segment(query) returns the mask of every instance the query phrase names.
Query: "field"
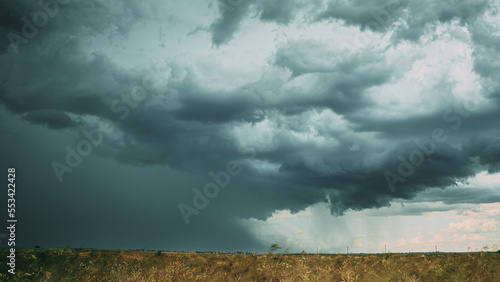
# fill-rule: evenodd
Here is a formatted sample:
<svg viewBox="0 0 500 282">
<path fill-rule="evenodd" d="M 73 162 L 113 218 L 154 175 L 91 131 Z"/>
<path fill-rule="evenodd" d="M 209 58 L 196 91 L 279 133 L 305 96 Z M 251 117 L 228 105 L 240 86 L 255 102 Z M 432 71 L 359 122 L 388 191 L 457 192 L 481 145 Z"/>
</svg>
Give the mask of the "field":
<svg viewBox="0 0 500 282">
<path fill-rule="evenodd" d="M 137 251 L 113 251 L 85 249 L 73 252 L 69 249 L 32 249 L 18 250 L 16 257 L 16 275 L 7 273 L 8 267 L 4 260 L 8 254 L 4 248 L 1 253 L 0 281 L 500 281 L 500 253 L 487 252 L 454 254 L 386 254 L 364 255 L 312 255 L 306 254 L 288 255 L 280 254 L 250 255 L 176 253 Z"/>
</svg>

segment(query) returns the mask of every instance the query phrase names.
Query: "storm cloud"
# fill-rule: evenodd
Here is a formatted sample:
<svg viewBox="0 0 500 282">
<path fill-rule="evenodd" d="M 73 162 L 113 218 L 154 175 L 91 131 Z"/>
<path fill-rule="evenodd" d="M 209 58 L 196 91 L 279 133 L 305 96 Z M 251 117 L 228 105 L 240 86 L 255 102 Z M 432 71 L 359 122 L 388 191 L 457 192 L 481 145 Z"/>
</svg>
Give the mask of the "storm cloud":
<svg viewBox="0 0 500 282">
<path fill-rule="evenodd" d="M 278 210 L 302 211 L 315 204 L 325 203 L 336 217 L 348 211 L 386 207 L 396 200 L 440 199 L 447 204 L 498 202 L 497 189 L 488 198 L 465 189 L 454 193 L 455 187 L 481 172 L 500 173 L 499 83 L 497 74 L 500 67 L 499 29 L 494 10 L 499 5 L 486 1 L 370 1 L 219 1 L 176 3 L 172 1 L 50 1 L 51 7 L 30 1 L 2 1 L 0 75 L 1 127 L 12 135 L 2 142 L 2 152 L 11 151 L 2 162 L 2 167 L 13 165 L 34 175 L 21 180 L 28 190 L 47 190 L 54 198 L 51 206 L 43 209 L 57 223 L 71 222 L 80 226 L 71 232 L 62 230 L 58 241 L 46 230 L 40 238 L 30 237 L 29 228 L 44 228 L 28 212 L 42 207 L 25 195 L 27 222 L 22 239 L 27 244 L 70 244 L 66 237 L 78 238 L 72 243 L 114 247 L 141 246 L 140 230 L 161 230 L 147 238 L 147 247 L 177 249 L 257 249 L 260 243 L 236 221 L 243 218 L 265 219 Z M 227 187 L 186 226 L 177 206 L 181 203 L 192 204 L 194 186 L 200 189 L 211 180 L 209 173 L 223 171 L 231 160 L 237 162 L 242 172 L 231 179 Z M 50 164 L 57 162 L 67 166 L 68 147 L 77 150 L 90 131 L 102 137 L 77 166 L 62 174 L 62 183 Z M 89 217 L 85 216 L 95 193 L 102 194 Z M 108 235 L 84 238 L 87 227 Z M 38 26 L 36 12 L 47 14 L 47 23 Z M 113 242 L 113 237 L 122 232 L 131 232 L 122 242 Z M 33 36 L 27 34 L 26 21 L 38 28 Z M 55 210 L 66 205 L 70 215 L 56 215 Z M 44 167 L 38 174 L 33 167 Z"/>
</svg>

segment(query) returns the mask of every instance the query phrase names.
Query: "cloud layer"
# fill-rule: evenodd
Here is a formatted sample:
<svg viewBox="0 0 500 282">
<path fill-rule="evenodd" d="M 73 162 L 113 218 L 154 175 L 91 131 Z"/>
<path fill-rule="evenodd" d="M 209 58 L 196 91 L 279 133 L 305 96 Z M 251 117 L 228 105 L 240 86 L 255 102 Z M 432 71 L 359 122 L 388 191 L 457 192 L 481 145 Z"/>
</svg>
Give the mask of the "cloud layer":
<svg viewBox="0 0 500 282">
<path fill-rule="evenodd" d="M 66 135 L 70 147 L 76 148 L 87 132 L 101 130 L 103 141 L 92 149 L 92 156 L 115 161 L 120 165 L 151 168 L 164 167 L 176 172 L 189 174 L 200 183 L 207 183 L 209 172 L 223 169 L 230 160 L 238 161 L 243 173 L 230 182 L 233 190 L 211 207 L 209 222 L 233 222 L 237 218 L 265 219 L 277 210 L 301 211 L 314 204 L 325 203 L 335 216 L 347 211 L 384 207 L 397 200 L 410 200 L 435 188 L 444 189 L 453 203 L 488 203 L 499 199 L 495 189 L 476 194 L 453 188 L 482 171 L 500 173 L 499 94 L 498 71 L 500 67 L 497 3 L 486 1 L 420 1 L 416 3 L 409 1 L 222 1 L 175 3 L 171 1 L 112 1 L 105 4 L 98 1 L 61 1 L 51 6 L 41 6 L 31 1 L 1 2 L 4 16 L 0 22 L 2 32 L 0 98 L 6 118 L 47 128 Z M 187 182 L 178 184 L 185 192 L 172 192 L 178 203 L 191 201 L 191 187 Z M 46 24 L 40 24 L 37 11 L 47 14 Z M 35 33 L 27 27 L 26 20 L 37 27 Z M 64 162 L 64 157 L 53 157 L 52 161 Z M 62 177 L 78 174 L 78 168 Z M 64 154 L 66 145 L 57 148 Z M 103 122 L 110 126 L 102 131 Z M 432 197 L 441 197 L 438 191 Z"/>
</svg>

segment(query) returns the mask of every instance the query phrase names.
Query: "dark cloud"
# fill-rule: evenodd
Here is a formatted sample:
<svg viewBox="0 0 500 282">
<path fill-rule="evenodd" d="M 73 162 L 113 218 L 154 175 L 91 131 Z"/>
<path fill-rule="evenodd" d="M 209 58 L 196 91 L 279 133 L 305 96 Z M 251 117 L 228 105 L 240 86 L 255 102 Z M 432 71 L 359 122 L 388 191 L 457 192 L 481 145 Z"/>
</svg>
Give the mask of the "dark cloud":
<svg viewBox="0 0 500 282">
<path fill-rule="evenodd" d="M 323 4 L 317 1 L 306 4 L 300 1 L 286 1 L 275 0 L 271 1 L 237 1 L 232 5 L 226 4 L 221 5 L 221 16 L 211 27 L 213 41 L 216 46 L 228 42 L 239 28 L 242 20 L 248 16 L 253 9 L 260 16 L 260 20 L 282 24 L 287 24 L 301 12 L 306 11 L 309 16 L 317 20 L 332 19 L 339 19 L 350 25 L 360 26 L 362 30 L 368 29 L 377 32 L 384 32 L 395 27 L 394 39 L 398 41 L 402 39 L 415 41 L 419 39 L 428 27 L 432 28 L 436 24 L 458 19 L 462 25 L 473 22 L 485 12 L 489 5 L 488 0 L 476 1 L 457 1 L 453 0 L 436 3 L 432 1 L 423 1 L 413 2 L 405 0 L 378 1 L 343 1 L 335 0 L 327 1 L 326 9 L 321 10 Z"/>
<path fill-rule="evenodd" d="M 469 27 L 469 31 L 472 35 L 472 40 L 479 45 L 490 48 L 496 49 L 498 51 L 500 47 L 500 36 L 495 35 L 495 28 L 483 20 L 479 19 L 472 23 Z M 484 48 L 480 48 L 483 52 L 485 51 Z"/>
<path fill-rule="evenodd" d="M 486 138 L 482 138 L 478 136 L 474 136 L 471 140 L 464 144 L 464 150 L 468 152 L 471 157 L 476 157 L 479 159 L 479 163 L 483 165 L 487 168 L 489 173 L 496 173 L 500 172 L 500 136 Z"/>
<path fill-rule="evenodd" d="M 470 188 L 444 189 L 438 188 L 426 190 L 413 199 L 408 201 L 416 203 L 423 202 L 443 202 L 444 204 L 451 205 L 466 203 L 471 204 L 492 203 L 496 203 L 500 201 L 500 195 L 498 190 L 493 187 L 487 188 L 472 187 Z M 446 207 L 449 209 L 454 207 Z"/>
<path fill-rule="evenodd" d="M 262 0 L 258 2 L 258 8 L 260 11 L 260 19 L 263 21 L 275 22 L 281 24 L 287 24 L 294 19 L 296 13 L 307 7 L 307 4 L 302 1 L 298 1 L 294 0 L 290 1 L 284 0 L 274 0 L 268 1 Z M 311 1 L 311 3 L 315 4 L 315 1 Z"/>
<path fill-rule="evenodd" d="M 254 116 L 258 110 L 255 99 L 241 96 L 236 97 L 230 93 L 207 93 L 202 86 L 193 83 L 190 85 L 183 84 L 178 90 L 181 94 L 180 99 L 181 106 L 172 112 L 173 115 L 181 119 L 191 121 L 223 123 L 233 121 L 247 121 L 256 120 Z M 218 96 L 221 98 L 216 98 Z"/>
<path fill-rule="evenodd" d="M 417 1 L 394 0 L 390 1 L 351 1 L 347 2 L 343 1 L 330 1 L 327 9 L 318 15 L 318 19 L 332 18 L 344 20 L 347 24 L 354 25 L 358 25 L 363 29 L 368 29 L 378 32 L 385 32 L 390 29 L 395 28 L 395 33 L 393 36 L 397 41 L 402 39 L 415 41 L 419 39 L 426 30 L 438 23 L 448 22 L 453 20 L 458 19 L 462 25 L 471 22 L 484 13 L 489 4 L 487 0 L 481 1 L 443 1 L 436 3 L 433 1 Z"/>
<path fill-rule="evenodd" d="M 278 48 L 274 59 L 276 66 L 290 70 L 293 77 L 306 74 L 314 74 L 324 88 L 315 93 L 309 93 L 309 97 L 295 100 L 297 104 L 293 104 L 294 100 L 288 100 L 288 106 L 308 105 L 318 107 L 326 106 L 338 113 L 344 114 L 360 110 L 370 105 L 371 101 L 364 96 L 364 91 L 368 88 L 386 83 L 391 79 L 394 67 L 388 64 L 379 54 L 369 51 L 359 54 L 340 58 L 336 55 L 341 50 L 333 50 L 326 44 L 309 40 L 299 40 L 286 43 Z"/>
<path fill-rule="evenodd" d="M 79 123 L 72 119 L 66 114 L 64 112 L 60 112 L 52 110 L 38 110 L 27 113 L 23 118 L 32 123 L 45 125 L 53 129 L 59 129 L 77 126 Z"/>
<path fill-rule="evenodd" d="M 250 9 L 250 6 L 253 1 L 227 1 L 223 0 L 218 3 L 221 15 L 215 22 L 211 24 L 210 29 L 212 33 L 212 41 L 214 45 L 218 46 L 225 43 L 229 42 L 233 38 L 235 33 L 239 29 L 241 22 L 247 16 Z"/>
<path fill-rule="evenodd" d="M 500 66 L 495 36 L 478 36 L 495 27 L 477 19 L 487 7 L 486 1 L 423 3 L 403 1 L 393 8 L 390 17 L 382 12 L 391 2 L 334 1 L 321 11 L 322 1 L 264 1 L 218 2 L 217 14 L 213 15 L 205 3 L 174 7 L 179 14 L 190 18 L 169 29 L 176 43 L 161 50 L 150 47 L 147 31 L 153 25 L 155 39 L 160 25 L 167 25 L 160 14 L 174 3 L 126 1 L 122 2 L 74 1 L 60 7 L 61 11 L 27 43 L 20 45 L 17 54 L 2 41 L 0 60 L 0 96 L 2 121 L 0 126 L 13 137 L 2 141 L 3 167 L 15 164 L 27 176 L 24 183 L 33 196 L 24 195 L 26 228 L 22 234 L 37 234 L 33 229 L 41 229 L 44 243 L 61 246 L 73 240 L 98 247 L 138 247 L 165 246 L 173 250 L 256 248 L 259 243 L 236 223 L 239 218 L 265 219 L 277 210 L 300 211 L 319 202 L 330 202 L 332 213 L 383 207 L 397 200 L 436 199 L 447 204 L 491 202 L 499 197 L 493 189 L 487 198 L 483 195 L 474 196 L 473 190 L 453 187 L 481 171 L 498 172 L 500 168 L 498 129 L 498 87 L 495 74 Z M 409 69 L 421 67 L 419 75 L 432 70 L 434 66 L 426 66 L 420 53 L 403 63 L 396 54 L 412 47 L 427 29 L 456 20 L 471 31 L 472 50 L 462 58 L 474 66 L 462 86 L 472 88 L 475 79 L 489 82 L 476 91 L 483 101 L 456 129 L 442 115 L 461 99 L 456 97 L 457 83 L 444 76 L 429 86 L 433 99 L 418 104 L 415 97 L 429 90 L 398 93 L 399 88 L 383 89 L 407 78 Z M 394 32 L 391 46 L 344 49 L 338 41 L 328 43 L 305 35 L 277 38 L 262 57 L 261 42 L 247 42 L 252 46 L 233 46 L 231 41 L 249 17 L 256 21 L 284 29 L 298 21 L 296 29 L 327 23 L 326 19 L 338 19 L 340 25 L 356 25 L 367 33 L 372 21 L 382 20 L 380 32 Z M 187 226 L 178 210 L 178 203 L 192 203 L 194 187 L 201 188 L 212 179 L 209 173 L 225 170 L 229 161 L 237 161 L 243 171 Z M 66 163 L 68 148 L 77 148 L 90 132 L 102 135 L 101 143 L 59 182 L 51 166 L 55 162 Z M 23 29 L 18 19 L 38 9 L 31 1 L 1 2 L 3 16 L 0 25 L 4 33 Z M 430 137 L 433 129 L 444 128 L 450 139 L 426 153 L 413 141 Z M 405 176 L 398 170 L 418 153 L 425 159 Z M 405 94 L 414 107 L 398 108 L 395 100 Z M 194 26 L 208 26 L 211 38 L 200 32 L 187 35 Z M 24 244 L 36 244 L 36 237 L 23 235 Z M 157 62 L 165 65 L 161 71 L 152 71 L 148 68 Z M 404 180 L 388 183 L 387 172 Z M 29 143 L 34 137 L 54 142 L 37 142 L 32 148 Z M 205 68 L 199 67 L 199 61 L 211 59 Z M 412 39 L 405 45 L 398 45 L 399 39 Z M 111 128 L 102 130 L 104 120 Z M 50 229 L 62 234 L 54 237 Z M 39 200 L 52 197 L 49 203 Z"/>
<path fill-rule="evenodd" d="M 307 2 L 295 0 L 218 0 L 217 2 L 220 14 L 216 21 L 211 24 L 209 30 L 212 35 L 212 41 L 214 45 L 219 46 L 227 43 L 233 38 L 235 33 L 239 30 L 242 21 L 249 17 L 255 16 L 264 22 L 270 22 L 285 25 L 289 23 L 302 11 L 313 11 L 320 6 L 320 1 L 309 1 Z"/>
<path fill-rule="evenodd" d="M 414 143 L 404 143 L 399 146 L 389 150 L 369 165 L 363 164 L 360 154 L 356 155 L 345 154 L 340 156 L 337 152 L 329 154 L 322 153 L 314 154 L 309 150 L 307 156 L 303 155 L 287 161 L 279 168 L 283 176 L 282 181 L 293 179 L 292 183 L 300 183 L 300 185 L 328 191 L 333 204 L 332 213 L 341 213 L 348 209 L 360 210 L 361 209 L 379 207 L 388 205 L 393 198 L 410 199 L 420 192 L 432 187 L 451 187 L 457 184 L 460 179 L 466 179 L 475 175 L 477 171 L 475 165 L 464 152 L 446 145 L 437 146 L 434 152 L 427 157 Z M 386 172 L 390 172 L 402 178 L 393 186 L 396 190 L 392 191 L 386 177 Z M 409 162 L 413 152 L 419 152 L 424 157 L 422 165 L 413 165 Z M 399 168 L 402 163 L 406 163 L 403 172 L 410 172 L 409 175 L 400 175 Z M 389 178 L 390 182 L 395 178 Z"/>
<path fill-rule="evenodd" d="M 380 1 L 367 2 L 363 1 L 329 1 L 327 9 L 318 15 L 318 19 L 334 18 L 344 20 L 347 24 L 354 25 L 359 25 L 363 29 L 367 28 L 379 32 L 387 30 L 394 22 L 398 20 L 404 9 L 408 6 L 408 1 Z"/>
</svg>

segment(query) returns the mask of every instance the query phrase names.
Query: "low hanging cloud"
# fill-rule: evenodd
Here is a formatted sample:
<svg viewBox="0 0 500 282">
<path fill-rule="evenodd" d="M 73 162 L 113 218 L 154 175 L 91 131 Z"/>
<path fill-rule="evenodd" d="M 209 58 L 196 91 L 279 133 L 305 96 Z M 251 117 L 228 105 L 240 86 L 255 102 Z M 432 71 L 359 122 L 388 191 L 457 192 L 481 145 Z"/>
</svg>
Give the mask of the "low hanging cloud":
<svg viewBox="0 0 500 282">
<path fill-rule="evenodd" d="M 23 117 L 28 121 L 35 124 L 39 124 L 46 125 L 50 128 L 55 129 L 59 129 L 77 126 L 79 122 L 77 122 L 63 112 L 60 112 L 52 110 L 40 110 L 36 111 L 31 111 Z"/>
</svg>

